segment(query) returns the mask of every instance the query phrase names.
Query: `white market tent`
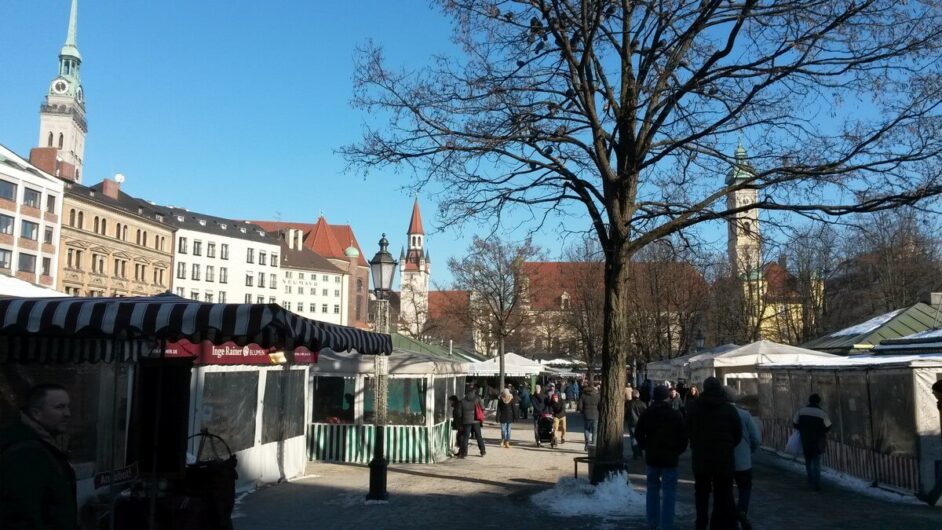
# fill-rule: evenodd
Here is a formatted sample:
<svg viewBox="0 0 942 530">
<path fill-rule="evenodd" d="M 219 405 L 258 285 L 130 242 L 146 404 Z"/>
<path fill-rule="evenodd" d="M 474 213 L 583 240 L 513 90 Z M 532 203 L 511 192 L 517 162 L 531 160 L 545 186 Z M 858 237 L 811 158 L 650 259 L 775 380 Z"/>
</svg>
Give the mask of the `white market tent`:
<svg viewBox="0 0 942 530">
<path fill-rule="evenodd" d="M 659 361 L 651 362 L 646 365 L 646 377 L 654 381 L 677 381 L 681 379 L 690 379 L 690 374 L 688 368 L 689 364 L 695 360 L 703 360 L 740 347 L 735 344 L 726 344 L 706 350 L 692 353 L 678 357 Z"/>
<path fill-rule="evenodd" d="M 723 384 L 729 384 L 741 392 L 752 395 L 756 395 L 757 366 L 761 364 L 793 364 L 816 360 L 835 360 L 843 357 L 765 340 L 760 340 L 725 352 L 705 357 L 698 356 L 691 359 L 688 368 L 691 380 L 695 383 L 701 382 L 708 377 L 714 376 L 720 379 Z"/>
<path fill-rule="evenodd" d="M 505 353 L 504 357 L 505 367 L 505 375 L 511 377 L 527 377 L 537 375 L 545 370 L 545 367 L 539 363 L 513 353 Z M 469 375 L 482 376 L 491 376 L 499 374 L 499 358 L 497 357 L 487 360 L 471 364 Z"/>
<path fill-rule="evenodd" d="M 0 274 L 0 297 L 37 298 L 64 297 L 68 295 L 51 289 L 35 285 L 20 279 L 2 274 Z"/>
</svg>

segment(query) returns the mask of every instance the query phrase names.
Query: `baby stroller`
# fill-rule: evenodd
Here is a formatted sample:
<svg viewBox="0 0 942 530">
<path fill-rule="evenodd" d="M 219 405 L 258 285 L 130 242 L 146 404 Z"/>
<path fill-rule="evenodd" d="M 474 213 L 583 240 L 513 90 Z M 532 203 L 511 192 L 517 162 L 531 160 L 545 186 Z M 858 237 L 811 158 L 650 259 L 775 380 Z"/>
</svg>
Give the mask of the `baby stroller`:
<svg viewBox="0 0 942 530">
<path fill-rule="evenodd" d="M 555 433 L 553 428 L 554 422 L 552 413 L 543 413 L 537 423 L 537 443 L 549 442 L 554 449 L 557 445 Z"/>
</svg>

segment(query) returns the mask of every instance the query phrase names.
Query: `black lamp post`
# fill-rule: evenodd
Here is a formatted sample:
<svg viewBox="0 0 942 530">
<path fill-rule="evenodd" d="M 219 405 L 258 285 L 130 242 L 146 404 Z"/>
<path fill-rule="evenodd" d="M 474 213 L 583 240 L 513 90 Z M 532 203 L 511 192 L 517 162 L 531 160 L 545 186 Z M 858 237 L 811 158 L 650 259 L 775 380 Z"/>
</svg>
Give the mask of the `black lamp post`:
<svg viewBox="0 0 942 530">
<path fill-rule="evenodd" d="M 387 475 L 388 462 L 384 454 L 384 432 L 386 423 L 387 403 L 387 358 L 383 355 L 375 355 L 374 360 L 374 428 L 375 432 L 373 457 L 370 463 L 370 480 L 368 500 L 388 500 Z M 388 251 L 388 241 L 384 233 L 379 243 L 380 249 L 370 261 L 371 272 L 377 300 L 377 309 L 375 319 L 375 331 L 382 333 L 389 333 L 389 304 L 388 295 L 391 289 L 397 262 Z"/>
</svg>

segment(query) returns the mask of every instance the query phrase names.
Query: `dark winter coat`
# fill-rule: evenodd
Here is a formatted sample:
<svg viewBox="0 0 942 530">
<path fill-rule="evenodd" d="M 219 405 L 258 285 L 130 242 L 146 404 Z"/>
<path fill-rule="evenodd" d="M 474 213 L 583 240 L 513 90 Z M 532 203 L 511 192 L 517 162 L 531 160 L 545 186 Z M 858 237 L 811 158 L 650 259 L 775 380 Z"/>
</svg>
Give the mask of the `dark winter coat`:
<svg viewBox="0 0 942 530">
<path fill-rule="evenodd" d="M 735 468 L 734 450 L 742 438 L 742 426 L 740 417 L 734 406 L 729 403 L 722 388 L 706 390 L 702 393 L 695 408 L 687 414 L 688 436 L 692 453 L 693 473 L 703 473 L 733 476 Z"/>
<path fill-rule="evenodd" d="M 639 399 L 633 399 L 628 404 L 626 414 L 629 428 L 635 428 L 640 417 L 648 408 L 646 403 Z"/>
<path fill-rule="evenodd" d="M 831 422 L 827 414 L 818 406 L 809 404 L 797 411 L 793 419 L 794 426 L 800 433 L 803 451 L 805 458 L 811 458 L 817 456 L 825 452 L 826 444 L 826 435 L 831 426 Z"/>
<path fill-rule="evenodd" d="M 683 405 L 682 400 L 679 394 L 671 399 L 670 398 L 669 403 L 672 409 L 676 411 L 683 411 Z"/>
<path fill-rule="evenodd" d="M 47 441 L 35 430 L 26 424 L 22 418 L 18 418 L 0 432 L 0 528 L 13 530 L 24 529 L 75 530 L 77 525 L 76 477 L 65 453 Z"/>
<path fill-rule="evenodd" d="M 462 424 L 462 411 L 461 402 L 459 399 L 452 407 L 452 424 L 454 429 L 458 429 Z"/>
<path fill-rule="evenodd" d="M 506 403 L 503 399 L 499 399 L 497 405 L 497 421 L 500 423 L 508 423 L 516 420 L 516 411 L 515 404 L 512 400 Z"/>
<path fill-rule="evenodd" d="M 531 399 L 534 412 L 534 416 L 537 417 L 541 414 L 546 410 L 547 402 L 547 397 L 545 393 L 541 392 L 541 393 L 533 395 Z"/>
<path fill-rule="evenodd" d="M 566 418 L 566 413 L 565 406 L 566 404 L 564 400 L 560 399 L 554 402 L 551 401 L 549 405 L 553 413 L 553 416 L 557 418 Z"/>
<path fill-rule="evenodd" d="M 480 398 L 473 391 L 464 396 L 460 403 L 461 415 L 461 423 L 464 425 L 468 425 L 476 423 L 475 414 L 475 405 L 482 406 Z"/>
<path fill-rule="evenodd" d="M 586 386 L 579 399 L 579 408 L 586 420 L 598 420 L 599 416 L 600 394 L 593 386 Z"/>
<path fill-rule="evenodd" d="M 687 436 L 682 415 L 671 407 L 668 402 L 655 402 L 642 413 L 635 428 L 635 436 L 639 447 L 644 451 L 646 464 L 651 466 L 672 468 L 678 466 L 678 458 L 687 449 Z"/>
<path fill-rule="evenodd" d="M 519 397 L 520 397 L 520 406 L 524 409 L 528 409 L 532 404 L 530 391 L 525 387 L 521 389 Z"/>
</svg>

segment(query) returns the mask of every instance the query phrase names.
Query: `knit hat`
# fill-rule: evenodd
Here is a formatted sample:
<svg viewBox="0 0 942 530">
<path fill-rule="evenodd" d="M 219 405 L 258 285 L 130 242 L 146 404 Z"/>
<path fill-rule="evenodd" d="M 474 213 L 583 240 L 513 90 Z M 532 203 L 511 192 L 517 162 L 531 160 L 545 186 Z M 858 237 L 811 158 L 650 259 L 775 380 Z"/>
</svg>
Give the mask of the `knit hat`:
<svg viewBox="0 0 942 530">
<path fill-rule="evenodd" d="M 712 376 L 705 379 L 703 385 L 704 393 L 709 391 L 716 392 L 718 391 L 722 392 L 722 385 L 720 381 L 715 377 Z"/>
<path fill-rule="evenodd" d="M 659 385 L 660 386 L 655 387 L 654 391 L 653 396 L 654 401 L 662 401 L 666 400 L 669 396 L 669 390 L 667 387 Z"/>
</svg>

